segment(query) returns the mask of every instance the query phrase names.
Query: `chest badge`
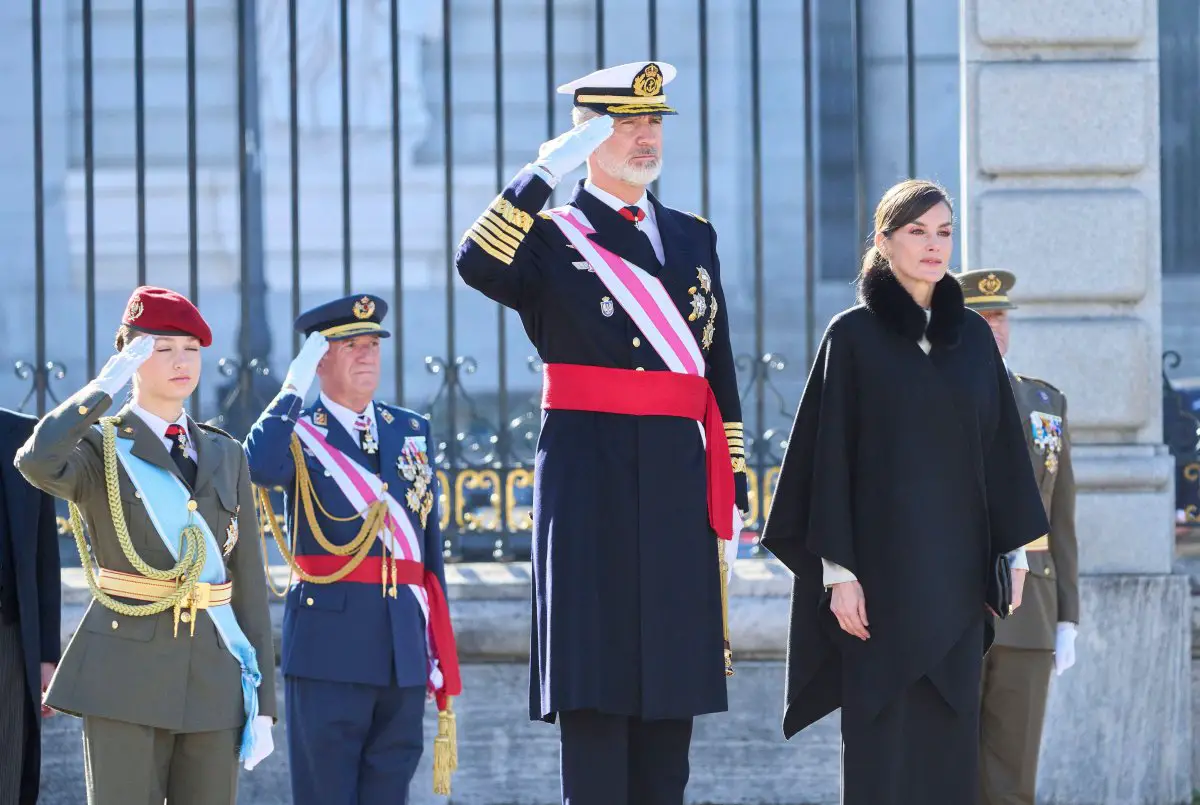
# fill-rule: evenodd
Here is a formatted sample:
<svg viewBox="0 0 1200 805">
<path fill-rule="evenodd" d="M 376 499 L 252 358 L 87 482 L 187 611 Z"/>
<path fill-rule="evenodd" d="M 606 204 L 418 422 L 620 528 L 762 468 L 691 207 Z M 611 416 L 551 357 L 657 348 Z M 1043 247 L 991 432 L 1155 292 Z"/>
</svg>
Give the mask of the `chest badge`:
<svg viewBox="0 0 1200 805">
<path fill-rule="evenodd" d="M 571 263 L 575 269 L 582 271 L 586 271 L 594 273 L 594 268 L 586 261 L 575 261 Z"/>
<path fill-rule="evenodd" d="M 426 527 L 427 518 L 433 503 L 433 471 L 428 458 L 426 441 L 424 437 L 406 437 L 397 462 L 397 469 L 400 475 L 409 485 L 404 498 L 409 509 L 420 516 L 422 528 Z"/>
<path fill-rule="evenodd" d="M 380 416 L 385 423 L 389 425 L 393 423 L 394 419 L 393 415 L 389 411 L 385 409 L 381 409 Z"/>
<path fill-rule="evenodd" d="M 233 516 L 226 530 L 226 538 L 222 548 L 223 557 L 229 557 L 239 538 L 239 531 L 238 518 L 240 511 L 240 503 L 235 508 Z"/>
<path fill-rule="evenodd" d="M 687 320 L 694 321 L 704 316 L 708 309 L 708 305 L 704 296 L 698 292 L 698 287 L 694 286 L 687 291 L 691 296 L 691 303 L 692 311 Z"/>
<path fill-rule="evenodd" d="M 1033 411 L 1030 415 L 1031 436 L 1036 449 L 1043 457 L 1043 461 L 1047 471 L 1052 474 L 1058 470 L 1059 457 L 1063 444 L 1062 417 L 1045 412 Z"/>
<path fill-rule="evenodd" d="M 612 317 L 615 311 L 615 307 L 613 301 L 610 297 L 606 296 L 602 298 L 600 305 L 602 315 L 606 317 Z"/>
</svg>

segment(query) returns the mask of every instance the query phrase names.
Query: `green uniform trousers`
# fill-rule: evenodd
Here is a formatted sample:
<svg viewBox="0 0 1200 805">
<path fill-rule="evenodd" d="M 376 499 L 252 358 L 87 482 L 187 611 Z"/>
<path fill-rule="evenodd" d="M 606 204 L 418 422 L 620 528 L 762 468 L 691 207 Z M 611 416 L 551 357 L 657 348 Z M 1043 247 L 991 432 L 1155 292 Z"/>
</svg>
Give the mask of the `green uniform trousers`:
<svg viewBox="0 0 1200 805">
<path fill-rule="evenodd" d="M 980 766 L 980 805 L 1034 805 L 1039 751 L 1054 656 L 1054 651 L 1019 649 L 993 645 L 984 659 L 980 723 L 981 739 Z"/>
</svg>

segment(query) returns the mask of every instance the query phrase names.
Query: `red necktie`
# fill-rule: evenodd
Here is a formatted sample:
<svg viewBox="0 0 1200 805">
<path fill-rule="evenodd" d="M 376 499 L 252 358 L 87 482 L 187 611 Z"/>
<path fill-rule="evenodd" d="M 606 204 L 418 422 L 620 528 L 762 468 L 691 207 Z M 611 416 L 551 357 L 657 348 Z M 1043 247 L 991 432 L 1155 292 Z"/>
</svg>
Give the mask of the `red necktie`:
<svg viewBox="0 0 1200 805">
<path fill-rule="evenodd" d="M 645 212 L 639 207 L 635 205 L 629 205 L 621 208 L 618 212 L 627 220 L 633 223 L 637 224 L 644 220 L 645 216 Z"/>
</svg>

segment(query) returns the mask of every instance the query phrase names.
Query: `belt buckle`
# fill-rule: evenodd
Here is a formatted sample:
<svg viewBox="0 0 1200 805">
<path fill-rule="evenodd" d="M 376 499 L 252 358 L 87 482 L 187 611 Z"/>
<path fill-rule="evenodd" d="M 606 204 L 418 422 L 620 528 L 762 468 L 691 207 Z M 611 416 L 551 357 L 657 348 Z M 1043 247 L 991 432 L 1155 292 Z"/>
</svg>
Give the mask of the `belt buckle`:
<svg viewBox="0 0 1200 805">
<path fill-rule="evenodd" d="M 189 598 L 189 602 L 192 610 L 201 609 L 208 609 L 211 605 L 211 583 L 199 582 L 195 586 Z"/>
</svg>

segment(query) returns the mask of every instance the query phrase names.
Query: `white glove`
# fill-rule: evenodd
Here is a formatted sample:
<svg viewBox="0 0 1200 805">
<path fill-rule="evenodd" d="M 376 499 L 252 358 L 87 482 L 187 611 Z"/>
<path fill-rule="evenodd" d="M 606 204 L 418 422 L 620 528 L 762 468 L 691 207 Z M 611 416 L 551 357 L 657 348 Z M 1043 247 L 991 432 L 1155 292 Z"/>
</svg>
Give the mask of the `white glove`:
<svg viewBox="0 0 1200 805">
<path fill-rule="evenodd" d="M 273 752 L 274 746 L 272 732 L 272 720 L 271 716 L 257 715 L 252 725 L 254 739 L 254 748 L 250 756 L 245 759 L 244 766 L 247 770 L 252 770 Z"/>
<path fill-rule="evenodd" d="M 552 185 L 584 163 L 596 148 L 613 132 L 613 119 L 605 114 L 588 120 L 540 146 L 538 158 L 533 164 L 552 176 Z"/>
<path fill-rule="evenodd" d="M 1075 624 L 1068 622 L 1058 622 L 1055 646 L 1055 666 L 1056 674 L 1060 675 L 1073 666 L 1076 660 L 1075 641 L 1077 634 L 1077 628 Z"/>
<path fill-rule="evenodd" d="M 121 352 L 110 357 L 96 378 L 94 384 L 110 397 L 114 397 L 129 381 L 140 367 L 152 354 L 155 342 L 153 337 L 140 335 L 127 342 Z"/>
<path fill-rule="evenodd" d="M 313 332 L 308 337 L 290 366 L 283 384 L 285 391 L 290 385 L 301 399 L 305 397 L 315 377 L 318 363 L 328 350 L 329 344 L 328 339 L 322 334 L 318 332 Z"/>
<path fill-rule="evenodd" d="M 737 559 L 741 533 L 744 527 L 744 522 L 740 512 L 735 504 L 733 508 L 733 538 L 729 540 L 722 540 L 723 544 L 724 556 L 727 566 L 726 584 L 731 583 L 734 565 Z"/>
</svg>

